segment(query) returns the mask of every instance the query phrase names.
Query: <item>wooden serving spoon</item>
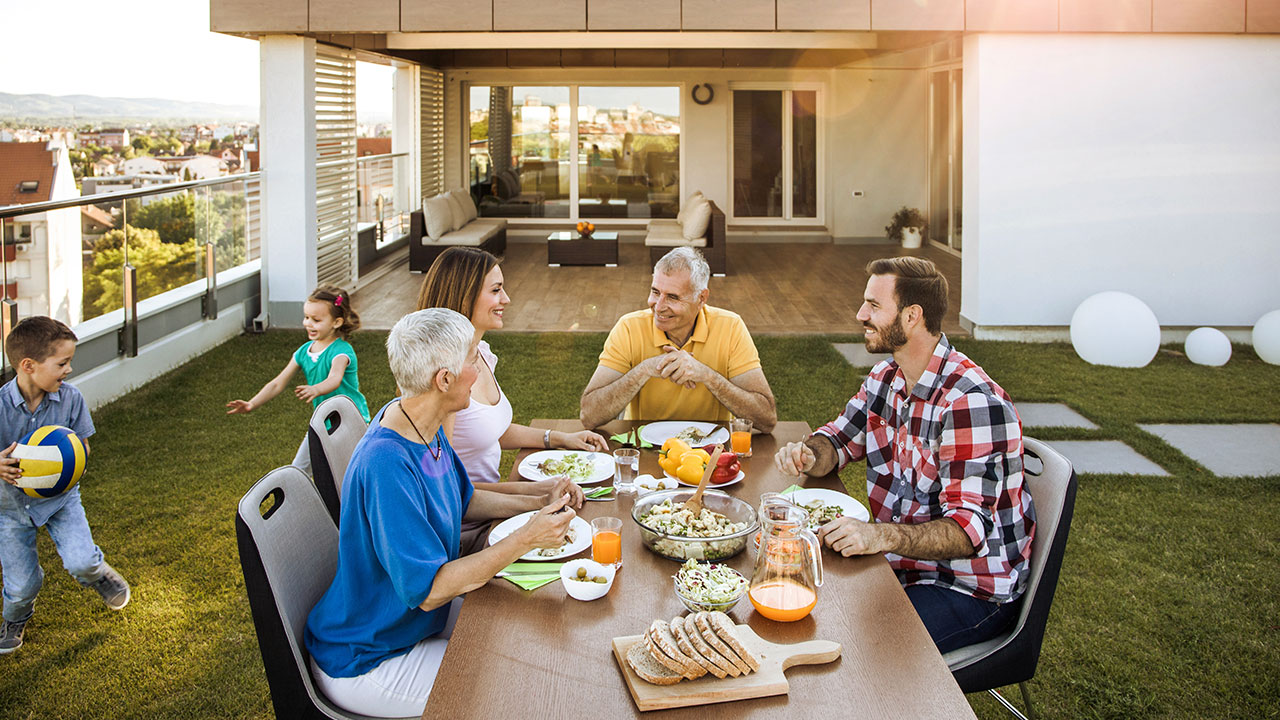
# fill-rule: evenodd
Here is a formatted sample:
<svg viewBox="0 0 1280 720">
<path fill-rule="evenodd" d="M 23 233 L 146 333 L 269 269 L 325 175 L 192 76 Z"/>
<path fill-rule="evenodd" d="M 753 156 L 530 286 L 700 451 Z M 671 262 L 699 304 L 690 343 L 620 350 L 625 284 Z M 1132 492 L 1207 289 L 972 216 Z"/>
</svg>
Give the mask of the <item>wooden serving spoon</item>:
<svg viewBox="0 0 1280 720">
<path fill-rule="evenodd" d="M 704 491 L 708 484 L 710 478 L 716 469 L 718 460 L 724 450 L 723 445 L 717 444 L 711 454 L 709 463 L 706 468 L 695 493 L 689 499 L 684 502 L 684 508 L 688 510 L 696 516 L 700 513 L 703 507 L 702 498 Z"/>
</svg>

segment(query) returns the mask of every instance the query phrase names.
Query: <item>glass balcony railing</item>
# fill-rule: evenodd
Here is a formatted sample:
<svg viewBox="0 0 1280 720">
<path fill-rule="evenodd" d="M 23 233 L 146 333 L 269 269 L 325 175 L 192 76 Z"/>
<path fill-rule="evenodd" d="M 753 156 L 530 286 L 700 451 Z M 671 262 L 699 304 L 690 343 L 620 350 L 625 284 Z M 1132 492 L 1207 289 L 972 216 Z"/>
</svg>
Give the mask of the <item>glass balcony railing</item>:
<svg viewBox="0 0 1280 720">
<path fill-rule="evenodd" d="M 410 199 L 410 160 L 408 152 L 366 156 L 357 159 L 357 223 L 359 232 L 374 228 L 376 247 L 380 248 L 409 232 L 410 214 L 412 207 Z"/>
<path fill-rule="evenodd" d="M 260 244 L 260 220 L 259 173 L 246 173 L 208 180 L 168 184 L 18 206 L 0 207 L 0 228 L 3 232 L 2 290 L 6 316 L 51 315 L 72 327 L 125 306 L 125 265 L 136 271 L 135 300 L 140 301 L 206 277 L 209 267 L 216 273 L 258 259 Z M 213 250 L 213 266 L 207 264 L 209 247 Z"/>
</svg>

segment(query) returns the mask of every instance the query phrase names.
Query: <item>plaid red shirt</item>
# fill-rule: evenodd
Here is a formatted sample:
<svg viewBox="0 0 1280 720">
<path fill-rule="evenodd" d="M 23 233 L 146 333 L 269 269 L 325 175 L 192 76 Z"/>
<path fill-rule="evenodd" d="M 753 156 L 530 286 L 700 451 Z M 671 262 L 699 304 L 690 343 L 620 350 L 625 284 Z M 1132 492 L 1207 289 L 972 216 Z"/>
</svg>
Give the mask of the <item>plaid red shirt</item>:
<svg viewBox="0 0 1280 720">
<path fill-rule="evenodd" d="M 1010 397 L 971 360 L 955 350 L 943 334 L 927 368 L 908 396 L 904 376 L 892 359 L 878 364 L 838 418 L 815 431 L 831 440 L 837 451 L 839 466 L 866 457 L 868 494 L 872 513 L 876 521 L 915 524 L 951 517 L 968 536 L 976 551 L 975 557 L 942 561 L 915 560 L 891 553 L 885 554 L 903 584 L 936 584 L 988 601 L 1005 602 L 1018 598 L 1023 589 L 1036 521 L 1031 498 L 1023 484 L 1023 445 L 1020 419 Z"/>
</svg>

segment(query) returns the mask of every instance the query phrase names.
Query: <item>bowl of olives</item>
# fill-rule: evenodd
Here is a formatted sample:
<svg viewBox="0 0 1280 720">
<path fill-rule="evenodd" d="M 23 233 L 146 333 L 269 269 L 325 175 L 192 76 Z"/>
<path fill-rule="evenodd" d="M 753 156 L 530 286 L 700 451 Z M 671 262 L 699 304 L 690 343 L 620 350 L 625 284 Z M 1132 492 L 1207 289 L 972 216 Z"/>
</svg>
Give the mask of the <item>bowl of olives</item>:
<svg viewBox="0 0 1280 720">
<path fill-rule="evenodd" d="M 613 566 L 597 563 L 589 559 L 578 559 L 565 563 L 560 570 L 560 578 L 567 594 L 577 600 L 589 601 L 601 598 L 609 592 L 615 578 L 616 570 Z"/>
</svg>

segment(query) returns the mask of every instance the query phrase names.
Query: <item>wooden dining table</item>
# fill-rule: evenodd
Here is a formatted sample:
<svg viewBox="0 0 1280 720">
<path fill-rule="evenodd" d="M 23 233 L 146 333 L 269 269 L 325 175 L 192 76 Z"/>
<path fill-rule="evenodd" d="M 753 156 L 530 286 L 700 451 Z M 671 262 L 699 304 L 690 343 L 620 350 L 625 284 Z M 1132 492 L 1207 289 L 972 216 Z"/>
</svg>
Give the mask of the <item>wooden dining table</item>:
<svg viewBox="0 0 1280 720">
<path fill-rule="evenodd" d="M 634 493 L 610 502 L 586 502 L 578 512 L 585 519 L 612 515 L 623 519 L 623 564 L 607 596 L 585 603 L 568 597 L 559 581 L 529 592 L 497 578 L 466 596 L 422 718 L 465 718 L 640 717 L 611 649 L 612 638 L 641 634 L 656 619 L 669 619 L 686 611 L 673 590 L 672 577 L 680 565 L 646 550 L 631 515 Z M 823 549 L 824 581 L 814 611 L 801 621 L 782 623 L 763 618 L 745 598 L 730 613 L 735 622 L 748 624 L 762 639 L 780 644 L 820 639 L 841 643 L 843 656 L 831 663 L 789 668 L 790 694 L 645 713 L 644 718 L 775 718 L 785 711 L 797 718 L 971 718 L 975 716 L 883 556 L 848 557 Z M 811 430 L 805 422 L 779 422 L 772 433 L 753 436 L 752 457 L 742 459 L 743 480 L 722 490 L 757 506 L 761 494 L 795 484 L 844 491 L 835 473 L 821 478 L 787 478 L 773 464 L 777 448 L 807 436 Z M 750 546 L 727 563 L 750 579 L 755 558 Z M 533 427 L 578 432 L 583 426 L 576 420 L 534 420 Z M 641 452 L 640 472 L 661 476 L 655 447 Z M 599 431 L 607 435 L 628 432 L 640 423 L 614 420 Z M 518 480 L 518 462 L 531 451 L 523 451 L 512 468 L 510 480 Z"/>
</svg>

